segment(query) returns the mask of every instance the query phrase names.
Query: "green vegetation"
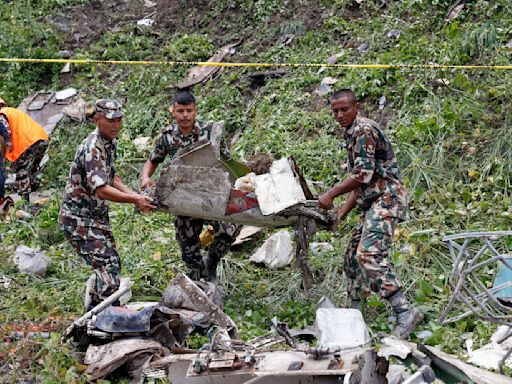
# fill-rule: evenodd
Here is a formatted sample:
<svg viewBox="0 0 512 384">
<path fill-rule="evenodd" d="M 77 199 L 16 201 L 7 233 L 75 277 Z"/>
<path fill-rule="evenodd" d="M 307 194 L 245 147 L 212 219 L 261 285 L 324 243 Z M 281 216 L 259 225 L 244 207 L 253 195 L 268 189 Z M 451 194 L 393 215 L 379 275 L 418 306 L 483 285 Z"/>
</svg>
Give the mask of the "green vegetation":
<svg viewBox="0 0 512 384">
<path fill-rule="evenodd" d="M 447 248 L 440 242 L 443 235 L 469 230 L 503 230 L 511 228 L 512 202 L 512 75 L 509 71 L 327 69 L 287 68 L 287 75 L 256 88 L 245 76 L 248 72 L 265 68 L 224 68 L 207 83 L 195 88 L 201 119 L 225 120 L 228 134 L 242 133 L 231 152 L 243 160 L 260 151 L 270 151 L 277 157 L 292 154 L 309 179 L 332 185 L 345 175 L 338 166 L 345 156 L 335 135 L 337 129 L 324 98 L 314 92 L 326 75 L 339 79 L 334 87 L 352 87 L 363 100 L 365 113 L 383 125 L 395 145 L 411 199 L 410 219 L 399 227 L 392 256 L 409 295 L 427 316 L 421 327 L 434 333 L 425 343 L 440 346 L 449 353 L 463 354 L 463 339 L 474 338 L 476 346 L 487 341 L 494 328 L 471 318 L 449 326 L 435 324 L 451 293 L 446 283 L 451 266 Z M 103 2 L 71 0 L 33 1 L 23 0 L 3 3 L 0 15 L 0 57 L 57 58 L 59 51 L 73 47 L 74 57 L 107 60 L 206 60 L 222 46 L 245 38 L 226 61 L 322 63 L 335 53 L 340 63 L 369 63 L 510 65 L 512 52 L 507 43 L 512 40 L 512 5 L 508 0 L 466 2 L 462 13 L 452 21 L 446 19 L 452 0 L 363 1 L 361 5 L 349 0 L 253 1 L 216 1 L 211 8 L 193 7 L 194 2 L 169 2 L 174 7 L 149 29 L 135 24 L 146 15 L 142 2 L 121 14 L 107 7 L 103 9 L 112 22 L 89 26 L 91 31 L 77 43 L 72 34 L 87 30 L 80 15 L 90 9 L 96 10 Z M 36 217 L 27 221 L 17 220 L 14 213 L 0 222 L 3 239 L 0 249 L 0 272 L 14 279 L 8 291 L 0 286 L 0 324 L 36 323 L 52 316 L 63 318 L 83 312 L 79 294 L 90 271 L 64 240 L 57 223 L 61 194 L 76 146 L 94 128 L 89 122 L 80 126 L 64 119 L 51 139 L 50 160 L 43 174 L 42 189 L 53 188 L 57 191 Z M 155 136 L 163 125 L 170 121 L 168 87 L 186 78 L 188 66 L 72 66 L 72 73 L 61 75 L 59 64 L 0 63 L 0 95 L 14 106 L 33 91 L 74 86 L 88 102 L 100 97 L 120 97 L 125 103 L 126 116 L 120 141 L 117 168 L 130 186 L 138 188 L 137 174 L 148 154 L 138 152 L 131 141 L 139 136 Z M 336 250 L 310 260 L 319 282 L 307 296 L 300 288 L 300 273 L 292 266 L 274 272 L 249 264 L 248 257 L 263 240 L 255 241 L 228 255 L 218 268 L 225 295 L 225 308 L 239 326 L 245 339 L 265 332 L 273 315 L 297 328 L 313 322 L 315 302 L 325 293 L 338 304 L 344 304 L 345 292 L 342 270 L 344 248 L 357 215 L 354 211 L 338 233 L 321 232 L 315 235 L 315 241 L 330 241 Z M 167 214 L 136 215 L 131 206 L 112 204 L 112 221 L 125 272 L 135 281 L 134 300 L 158 299 L 169 280 L 184 268 L 174 237 L 172 219 Z M 60 343 L 57 332 L 50 340 L 21 341 L 0 346 L 0 379 L 15 382 L 28 375 L 44 382 L 85 382 L 72 350 Z M 54 260 L 45 279 L 18 274 L 11 258 L 19 244 L 40 248 Z M 368 323 L 373 332 L 389 331 L 388 314 L 376 298 L 370 298 Z M 382 95 L 388 100 L 383 110 L 377 107 Z M 368 50 L 362 54 L 357 48 L 367 42 Z M 282 36 L 293 33 L 294 37 L 288 44 Z M 387 36 L 392 31 L 400 30 L 397 36 Z M 166 25 L 164 16 L 175 21 Z"/>
</svg>

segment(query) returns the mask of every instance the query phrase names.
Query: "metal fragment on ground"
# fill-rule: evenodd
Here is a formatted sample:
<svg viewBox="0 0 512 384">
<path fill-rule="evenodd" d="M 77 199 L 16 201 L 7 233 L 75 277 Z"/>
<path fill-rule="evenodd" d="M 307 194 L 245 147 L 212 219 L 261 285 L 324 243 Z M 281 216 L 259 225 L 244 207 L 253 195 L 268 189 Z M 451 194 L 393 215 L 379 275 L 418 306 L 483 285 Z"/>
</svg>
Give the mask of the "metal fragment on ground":
<svg viewBox="0 0 512 384">
<path fill-rule="evenodd" d="M 449 9 L 445 19 L 447 21 L 451 21 L 458 17 L 462 12 L 465 6 L 464 2 L 461 0 L 457 0 Z"/>
<path fill-rule="evenodd" d="M 217 72 L 221 68 L 218 66 L 196 66 L 191 69 L 188 76 L 188 79 L 175 85 L 176 88 L 181 89 L 185 89 L 202 82 L 207 80 Z M 240 41 L 225 46 L 219 49 L 212 57 L 207 60 L 207 62 L 213 62 L 215 63 L 222 62 L 226 54 L 231 53 L 231 49 L 237 46 L 241 43 L 241 39 Z"/>
<path fill-rule="evenodd" d="M 386 337 L 382 339 L 382 345 L 379 350 L 378 355 L 389 359 L 390 356 L 394 356 L 398 357 L 403 360 L 410 354 L 412 353 L 412 349 L 410 345 L 406 342 L 400 339 L 393 337 Z"/>
<path fill-rule="evenodd" d="M 53 132 L 58 123 L 63 118 L 64 114 L 61 112 L 66 105 L 58 104 L 55 96 L 55 92 L 50 91 L 50 92 L 41 91 L 31 95 L 24 99 L 17 108 L 26 113 L 44 128 L 49 137 Z"/>
<path fill-rule="evenodd" d="M 491 372 L 482 369 L 463 362 L 454 356 L 446 353 L 435 347 L 418 345 L 418 348 L 423 352 L 432 360 L 432 365 L 438 367 L 460 382 L 473 382 L 481 384 L 512 384 L 512 378 L 506 376 Z"/>
<path fill-rule="evenodd" d="M 64 102 L 66 105 L 70 100 L 67 99 L 69 99 L 77 94 L 77 90 L 74 88 L 66 88 L 66 89 L 56 92 L 55 95 L 56 102 L 59 103 Z"/>
<path fill-rule="evenodd" d="M 163 304 L 172 308 L 187 308 L 205 314 L 209 320 L 221 327 L 226 328 L 232 337 L 236 337 L 237 333 L 236 325 L 232 319 L 222 311 L 222 309 L 210 299 L 204 291 L 200 288 L 189 278 L 185 274 L 181 274 L 174 278 L 164 294 Z"/>
<path fill-rule="evenodd" d="M 506 326 L 499 326 L 495 333 L 491 337 L 491 342 L 482 346 L 479 349 L 469 352 L 469 357 L 468 362 L 483 368 L 488 369 L 498 370 L 500 362 L 510 348 L 512 348 L 512 336 L 501 343 L 497 342 L 505 336 L 510 331 L 510 327 Z M 505 366 L 512 368 L 512 357 L 510 357 L 505 361 Z"/>
<path fill-rule="evenodd" d="M 149 27 L 153 26 L 154 22 L 155 22 L 154 19 L 149 18 L 145 18 L 145 19 L 138 20 L 137 23 L 138 26 L 144 26 Z"/>
<path fill-rule="evenodd" d="M 369 340 L 369 336 L 367 328 L 362 316 L 361 312 L 355 309 L 339 308 L 319 308 L 316 312 L 315 326 L 318 330 L 318 346 L 321 348 L 327 348 L 330 350 L 342 349 L 365 345 Z"/>
<path fill-rule="evenodd" d="M 142 152 L 148 149 L 149 149 L 150 145 L 151 137 L 147 136 L 143 137 L 138 137 L 133 140 L 133 144 L 134 144 L 138 152 Z"/>
<path fill-rule="evenodd" d="M 90 345 L 87 351 L 84 362 L 89 365 L 85 372 L 89 380 L 96 380 L 104 377 L 113 372 L 127 362 L 141 354 L 148 353 L 160 355 L 162 357 L 168 354 L 168 351 L 157 341 L 150 338 L 138 337 L 134 337 L 114 341 L 104 345 L 98 346 Z"/>
<path fill-rule="evenodd" d="M 0 285 L 3 286 L 4 289 L 9 289 L 10 285 L 11 285 L 12 279 L 9 277 L 5 275 L 2 275 L 0 278 Z"/>
<path fill-rule="evenodd" d="M 62 110 L 62 113 L 67 116 L 74 121 L 78 122 L 82 122 L 86 121 L 87 116 L 88 104 L 81 98 L 79 98 L 65 106 Z"/>
</svg>

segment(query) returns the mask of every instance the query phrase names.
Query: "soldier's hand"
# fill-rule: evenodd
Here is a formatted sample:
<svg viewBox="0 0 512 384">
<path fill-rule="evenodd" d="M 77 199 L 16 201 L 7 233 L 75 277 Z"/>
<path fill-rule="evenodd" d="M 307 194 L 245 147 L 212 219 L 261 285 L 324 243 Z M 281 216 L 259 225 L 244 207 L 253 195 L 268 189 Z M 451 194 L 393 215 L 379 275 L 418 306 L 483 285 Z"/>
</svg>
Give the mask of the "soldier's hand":
<svg viewBox="0 0 512 384">
<path fill-rule="evenodd" d="M 332 208 L 332 204 L 333 200 L 328 193 L 324 193 L 324 194 L 320 196 L 318 201 L 319 203 L 319 207 L 323 209 L 328 210 Z"/>
<path fill-rule="evenodd" d="M 138 209 L 142 213 L 151 211 L 157 208 L 157 207 L 151 204 L 152 198 L 148 196 L 140 195 L 139 194 L 134 203 Z"/>
<path fill-rule="evenodd" d="M 155 185 L 155 182 L 151 179 L 149 178 L 145 178 L 141 180 L 141 188 L 142 190 L 146 190 L 146 189 Z"/>
</svg>

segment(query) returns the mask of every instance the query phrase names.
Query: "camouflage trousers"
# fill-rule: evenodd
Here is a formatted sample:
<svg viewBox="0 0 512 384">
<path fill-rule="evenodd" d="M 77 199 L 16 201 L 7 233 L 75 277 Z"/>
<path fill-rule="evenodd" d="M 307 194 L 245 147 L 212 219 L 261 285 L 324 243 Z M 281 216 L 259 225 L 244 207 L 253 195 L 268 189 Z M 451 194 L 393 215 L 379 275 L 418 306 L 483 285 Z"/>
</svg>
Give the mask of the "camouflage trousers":
<svg viewBox="0 0 512 384">
<path fill-rule="evenodd" d="M 36 184 L 36 178 L 39 164 L 43 157 L 48 146 L 48 140 L 39 140 L 31 146 L 18 158 L 14 164 L 16 175 L 16 180 L 15 187 L 18 194 L 23 195 L 27 194 L 35 190 Z"/>
<path fill-rule="evenodd" d="M 2 154 L 0 152 L 0 198 L 3 198 L 5 194 L 5 177 L 4 162 L 4 158 Z"/>
<path fill-rule="evenodd" d="M 176 239 L 180 246 L 182 255 L 182 259 L 187 265 L 189 269 L 189 276 L 194 280 L 199 280 L 200 277 L 206 277 L 206 273 L 201 254 L 200 235 L 203 228 L 204 220 L 183 216 L 176 216 L 175 227 Z M 219 261 L 229 250 L 231 245 L 235 240 L 242 228 L 240 225 L 227 222 L 210 221 L 206 222 L 213 227 L 214 231 L 213 235 L 214 239 L 209 248 L 207 257 L 210 264 L 216 266 Z"/>
<path fill-rule="evenodd" d="M 92 305 L 97 304 L 118 290 L 120 283 L 121 262 L 115 244 L 112 232 L 94 227 L 63 227 L 64 234 L 72 246 L 88 265 L 92 267 L 96 276 L 96 286 L 92 293 Z"/>
<path fill-rule="evenodd" d="M 347 284 L 348 297 L 353 300 L 359 300 L 366 297 L 370 294 L 370 290 L 378 294 L 382 298 L 386 298 L 401 289 L 402 285 L 395 273 L 392 263 L 389 259 L 389 252 L 392 242 L 394 228 L 398 219 L 393 217 L 377 217 L 368 212 L 360 217 L 357 227 L 353 230 L 352 236 L 345 253 L 344 268 Z"/>
</svg>

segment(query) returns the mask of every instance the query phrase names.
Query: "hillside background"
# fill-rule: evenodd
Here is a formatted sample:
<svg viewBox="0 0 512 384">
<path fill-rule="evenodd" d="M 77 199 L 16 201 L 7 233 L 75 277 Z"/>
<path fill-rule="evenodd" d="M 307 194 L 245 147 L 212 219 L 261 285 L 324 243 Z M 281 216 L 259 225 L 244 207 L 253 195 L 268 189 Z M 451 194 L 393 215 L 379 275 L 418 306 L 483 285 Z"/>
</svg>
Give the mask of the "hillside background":
<svg viewBox="0 0 512 384">
<path fill-rule="evenodd" d="M 397 229 L 392 257 L 409 296 L 427 317 L 419 329 L 433 332 L 424 342 L 460 356 L 464 354 L 464 339 L 473 338 L 476 347 L 486 341 L 495 328 L 472 318 L 442 328 L 435 323 L 451 294 L 446 282 L 451 266 L 448 250 L 441 241 L 444 235 L 470 230 L 506 230 L 511 228 L 512 129 L 512 71 L 488 70 L 395 69 L 286 68 L 285 76 L 254 85 L 246 75 L 250 72 L 269 68 L 222 68 L 209 82 L 194 87 L 201 120 L 224 120 L 234 156 L 245 161 L 257 152 L 270 152 L 277 158 L 292 154 L 308 179 L 330 187 L 347 175 L 339 166 L 346 156 L 335 134 L 337 125 L 330 114 L 326 97 L 316 92 L 325 76 L 338 79 L 333 88 L 352 88 L 363 101 L 363 113 L 381 124 L 394 144 L 410 196 L 410 218 Z M 156 0 L 155 7 L 147 7 L 143 1 L 18 0 L 2 2 L 0 16 L 0 57 L 60 58 L 59 51 L 70 50 L 74 59 L 205 61 L 224 45 L 241 41 L 226 62 L 323 63 L 337 53 L 337 63 L 510 65 L 512 54 L 512 4 L 508 1 L 385 0 L 215 1 Z M 59 330 L 83 310 L 79 294 L 90 271 L 66 242 L 58 227 L 57 218 L 63 188 L 76 147 L 95 127 L 89 122 L 80 125 L 64 118 L 51 138 L 49 152 L 50 160 L 43 173 L 41 190 L 52 189 L 56 191 L 37 216 L 24 222 L 11 215 L 1 220 L 0 273 L 14 279 L 8 290 L 0 287 L 0 327 L 4 338 L 16 324 L 54 322 Z M 97 98 L 121 98 L 126 112 L 118 153 L 117 168 L 128 185 L 138 189 L 138 173 L 149 152 L 138 152 L 132 140 L 145 135 L 154 138 L 172 117 L 167 110 L 175 92 L 169 87 L 185 79 L 191 66 L 71 65 L 71 73 L 59 74 L 62 64 L 0 63 L 0 95 L 13 107 L 34 91 L 75 87 L 91 105 Z M 300 273 L 292 266 L 274 272 L 252 265 L 247 259 L 265 239 L 265 235 L 228 254 L 218 269 L 225 296 L 225 310 L 237 323 L 245 340 L 266 331 L 273 316 L 299 328 L 313 323 L 316 301 L 323 295 L 344 306 L 345 290 L 342 268 L 344 249 L 358 213 L 354 211 L 337 233 L 318 232 L 313 240 L 333 243 L 334 251 L 310 259 L 318 282 L 307 295 L 301 288 Z M 184 268 L 174 237 L 172 218 L 165 214 L 136 215 L 132 206 L 113 204 L 111 210 L 113 226 L 125 273 L 134 280 L 134 300 L 158 300 L 169 280 Z M 84 382 L 75 353 L 59 340 L 58 331 L 48 340 L 24 340 L 0 345 L 0 382 Z M 43 249 L 54 261 L 45 279 L 17 273 L 11 257 L 19 244 Z M 390 332 L 389 311 L 382 310 L 382 302 L 372 297 L 367 321 L 373 332 Z M 152 27 L 138 26 L 137 21 L 148 16 L 156 21 Z M 205 338 L 195 335 L 191 346 L 201 345 Z M 455 18 L 455 6 L 463 9 Z"/>
</svg>

